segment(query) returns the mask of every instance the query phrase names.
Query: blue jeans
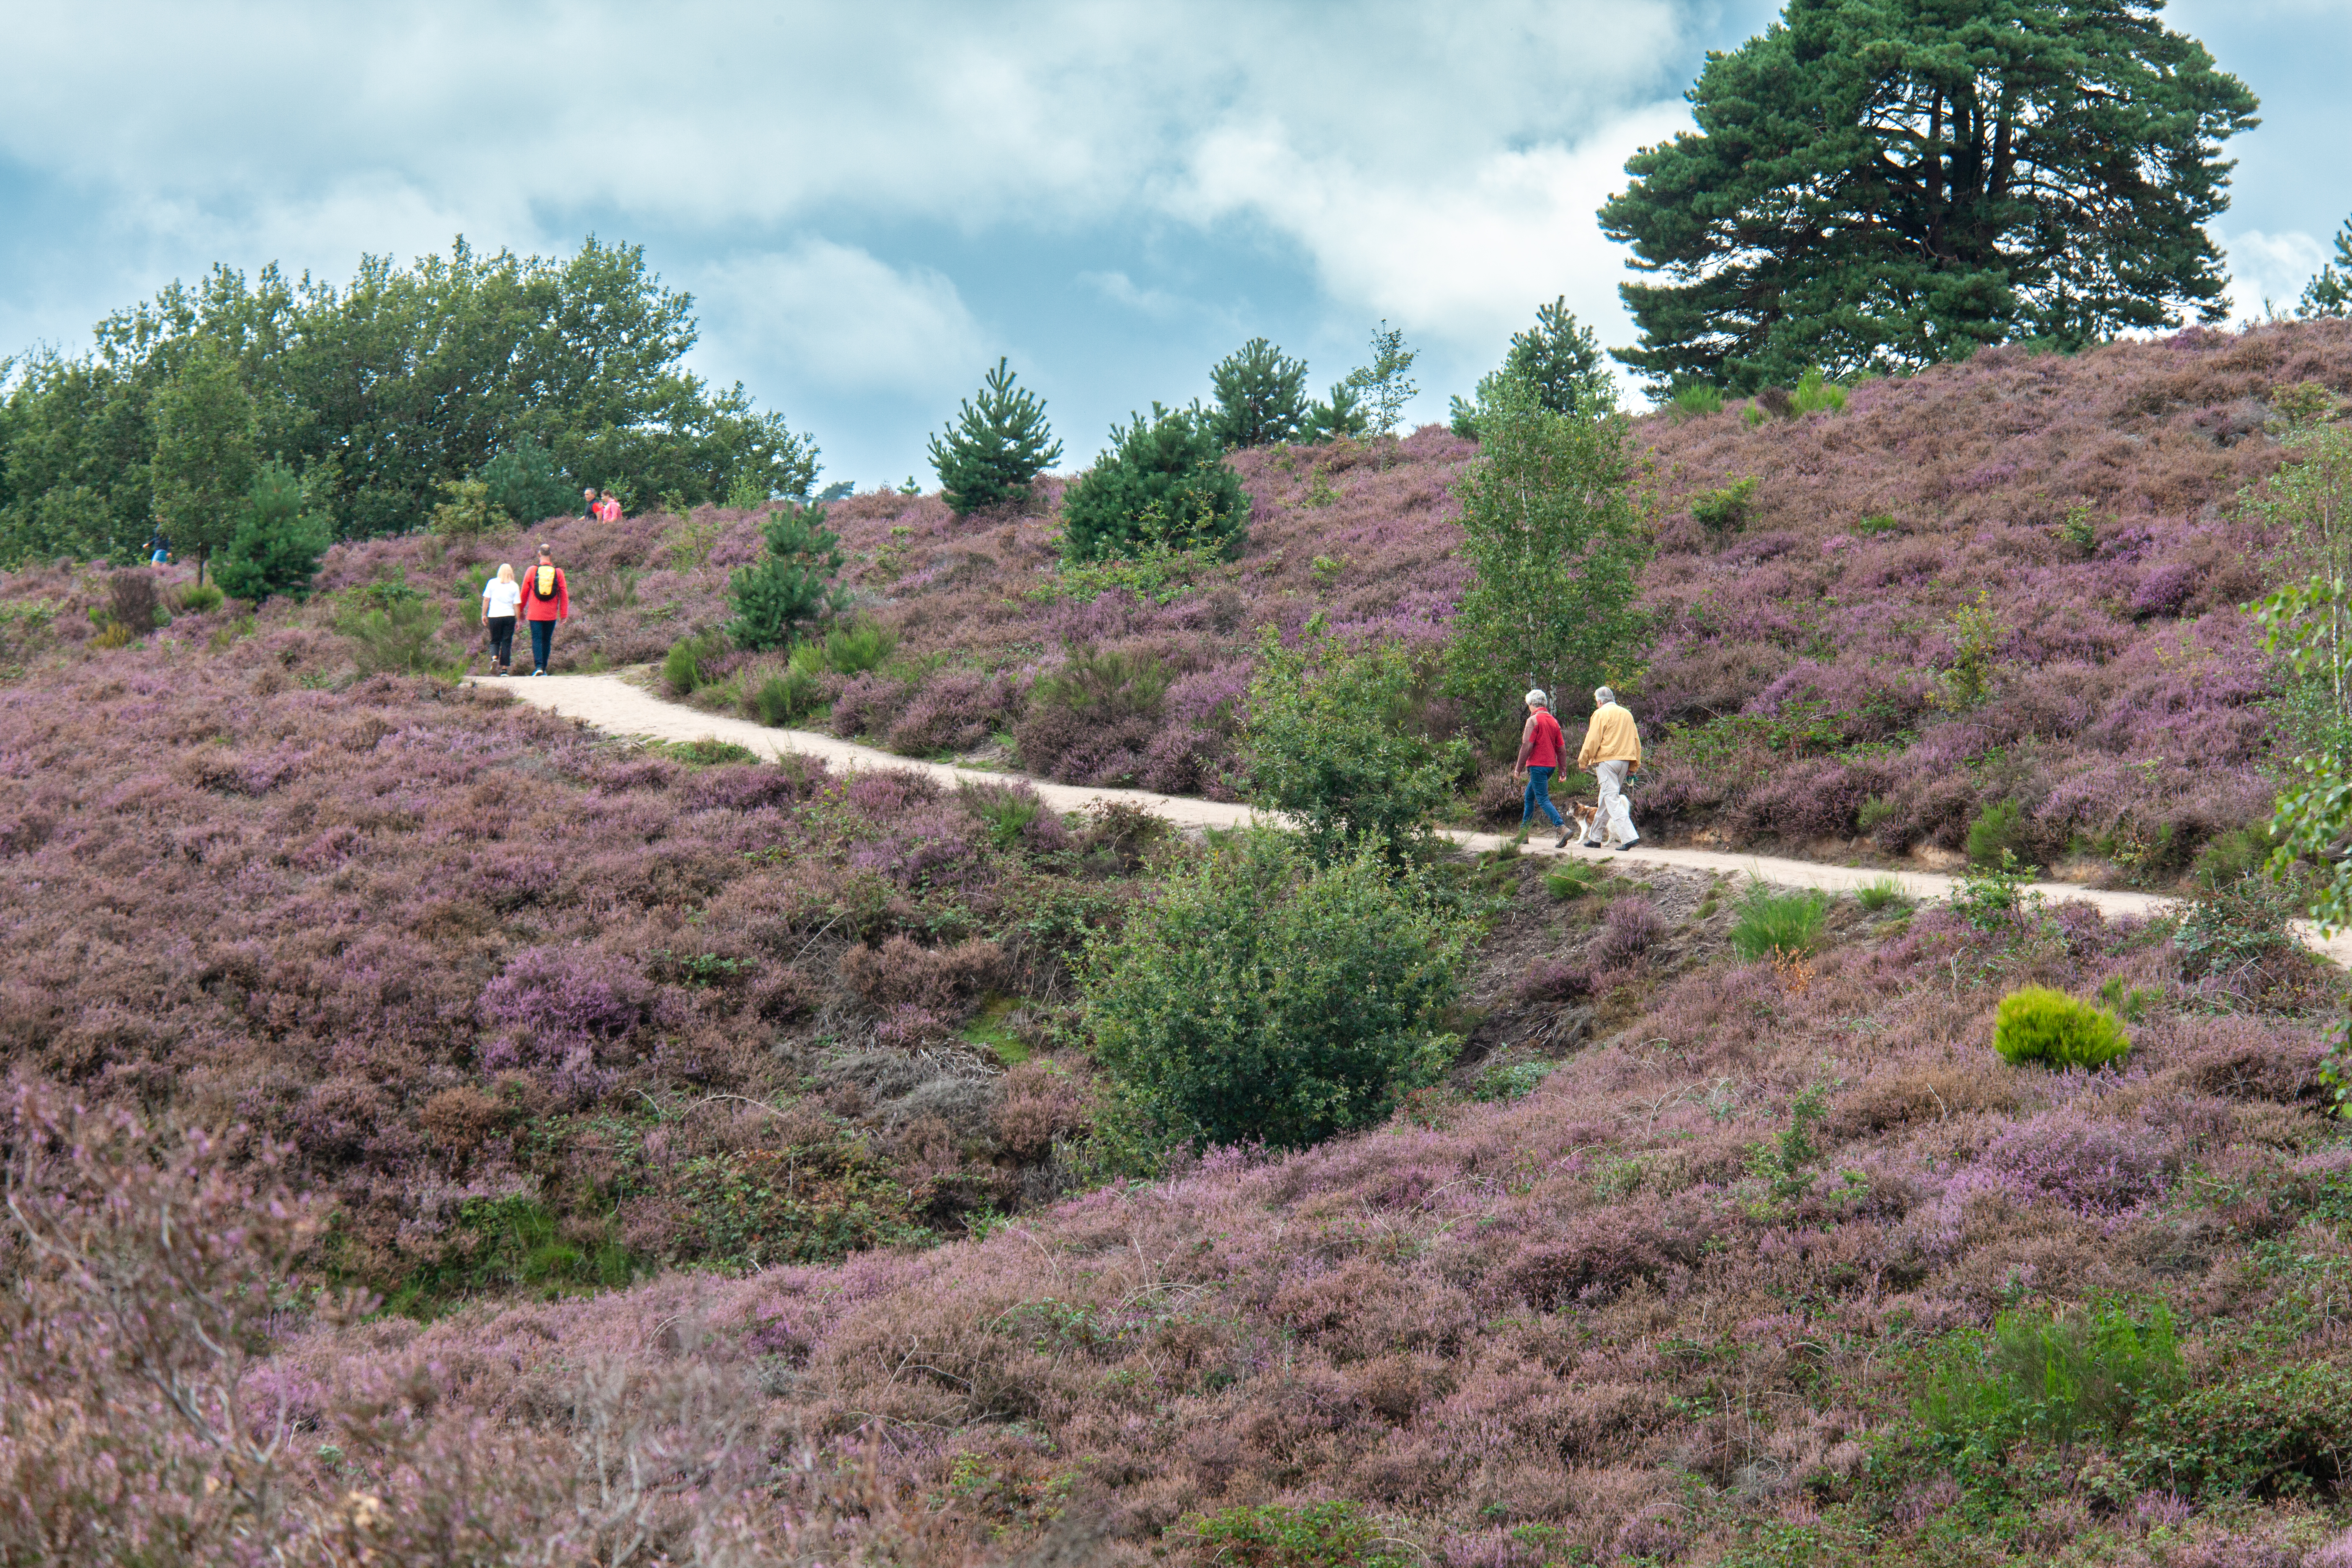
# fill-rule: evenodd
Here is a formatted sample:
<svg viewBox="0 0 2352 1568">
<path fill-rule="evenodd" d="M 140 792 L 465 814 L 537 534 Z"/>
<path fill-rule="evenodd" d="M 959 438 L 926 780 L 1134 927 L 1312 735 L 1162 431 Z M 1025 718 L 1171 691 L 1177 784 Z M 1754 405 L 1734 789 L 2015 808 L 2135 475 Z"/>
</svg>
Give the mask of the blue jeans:
<svg viewBox="0 0 2352 1568">
<path fill-rule="evenodd" d="M 1528 776 L 1523 801 L 1522 826 L 1526 826 L 1538 806 L 1555 827 L 1565 827 L 1564 819 L 1549 797 L 1549 786 L 1555 769 L 1549 766 L 1531 766 L 1527 770 Z"/>
<path fill-rule="evenodd" d="M 533 620 L 529 622 L 534 669 L 541 672 L 547 668 L 551 654 L 552 637 L 556 623 L 551 620 Z"/>
</svg>

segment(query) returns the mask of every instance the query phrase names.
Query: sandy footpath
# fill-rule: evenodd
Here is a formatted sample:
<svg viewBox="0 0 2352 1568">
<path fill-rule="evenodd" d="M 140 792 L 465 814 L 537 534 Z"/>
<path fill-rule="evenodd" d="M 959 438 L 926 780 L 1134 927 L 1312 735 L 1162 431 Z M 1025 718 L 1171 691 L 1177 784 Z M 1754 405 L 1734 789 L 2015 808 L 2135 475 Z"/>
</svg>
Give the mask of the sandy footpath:
<svg viewBox="0 0 2352 1568">
<path fill-rule="evenodd" d="M 818 732 L 771 728 L 744 718 L 708 713 L 661 698 L 617 674 L 480 679 L 473 681 L 614 734 L 676 742 L 711 738 L 737 743 L 770 759 L 793 753 L 823 757 L 836 773 L 867 769 L 926 773 L 943 784 L 1003 782 L 1020 775 L 911 759 Z M 1757 878 L 1777 885 L 1845 892 L 1891 874 L 1914 900 L 1940 900 L 1955 890 L 1956 878 L 1928 871 L 1858 869 L 1817 862 L 1696 849 L 1640 847 L 1623 854 L 1580 847 L 1554 850 L 1549 837 L 1529 838 L 1528 854 L 1647 863 Z M 1179 826 L 1227 827 L 1249 823 L 1256 815 L 1247 806 L 1135 790 L 1070 785 L 1028 778 L 1043 800 L 1063 813 L 1109 801 L 1131 803 Z M 2085 900 L 2109 916 L 2150 915 L 2176 902 L 2172 898 L 2145 892 L 2097 889 L 2057 881 L 2032 884 L 2051 900 Z M 2352 931 L 2323 943 L 2307 929 L 2301 932 L 2309 945 L 2340 964 L 2352 965 Z M 1453 831 L 1445 836 L 1472 850 L 1492 850 L 1507 841 L 1503 835 Z"/>
</svg>

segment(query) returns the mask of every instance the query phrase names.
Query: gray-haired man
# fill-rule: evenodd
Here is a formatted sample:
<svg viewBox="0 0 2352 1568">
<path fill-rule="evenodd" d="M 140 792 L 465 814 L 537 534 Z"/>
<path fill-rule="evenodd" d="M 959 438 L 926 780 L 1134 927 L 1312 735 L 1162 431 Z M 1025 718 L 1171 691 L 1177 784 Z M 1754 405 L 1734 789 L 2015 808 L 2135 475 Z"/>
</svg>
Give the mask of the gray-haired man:
<svg viewBox="0 0 2352 1568">
<path fill-rule="evenodd" d="M 1638 729 L 1630 712 L 1616 703 L 1613 691 L 1604 685 L 1594 691 L 1595 707 L 1579 758 L 1579 767 L 1594 773 L 1598 781 L 1600 809 L 1593 818 L 1591 831 L 1600 833 L 1622 853 L 1640 843 L 1623 791 L 1629 774 L 1641 767 L 1642 752 Z M 1589 836 L 1584 841 L 1589 847 L 1594 842 Z"/>
</svg>

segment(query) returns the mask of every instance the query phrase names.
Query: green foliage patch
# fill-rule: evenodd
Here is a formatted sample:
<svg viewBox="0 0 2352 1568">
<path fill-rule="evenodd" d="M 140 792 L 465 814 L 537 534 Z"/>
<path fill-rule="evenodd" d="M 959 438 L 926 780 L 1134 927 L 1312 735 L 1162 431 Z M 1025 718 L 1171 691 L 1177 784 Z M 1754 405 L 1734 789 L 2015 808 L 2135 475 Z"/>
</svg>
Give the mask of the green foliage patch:
<svg viewBox="0 0 2352 1568">
<path fill-rule="evenodd" d="M 1798 956 L 1812 953 L 1821 941 L 1831 902 L 1829 895 L 1820 889 L 1776 890 L 1759 879 L 1752 879 L 1738 901 L 1728 940 L 1743 958 L 1753 961 L 1774 956 Z"/>
<path fill-rule="evenodd" d="M 1469 922 L 1443 910 L 1420 875 L 1398 876 L 1369 844 L 1350 858 L 1320 866 L 1293 837 L 1257 829 L 1231 836 L 1192 860 L 1167 868 L 1120 934 L 1090 940 L 1078 965 L 1084 1014 L 1101 1058 L 1136 1113 L 1166 1142 L 1220 1146 L 1258 1141 L 1292 1149 L 1383 1120 L 1407 1092 L 1436 1080 L 1456 1043 L 1440 1023 L 1457 995 Z"/>
<path fill-rule="evenodd" d="M 1356 650 L 1332 638 L 1319 616 L 1310 620 L 1297 642 L 1286 644 L 1272 626 L 1261 631 L 1244 734 L 1249 754 L 1253 804 L 1297 823 L 1318 859 L 1339 858 L 1362 843 L 1394 860 L 1418 845 L 1429 822 L 1452 798 L 1454 780 L 1470 760 L 1465 742 L 1435 740 L 1414 724 L 1415 697 L 1421 682 L 1408 650 L 1392 642 Z"/>
<path fill-rule="evenodd" d="M 2056 1068 L 2095 1068 L 2126 1054 L 2131 1043 L 2120 1018 L 2105 1009 L 2047 987 L 2025 986 L 2006 995 L 1998 1008 L 1993 1042 L 1995 1050 L 2011 1065 L 2038 1064 Z"/>
</svg>

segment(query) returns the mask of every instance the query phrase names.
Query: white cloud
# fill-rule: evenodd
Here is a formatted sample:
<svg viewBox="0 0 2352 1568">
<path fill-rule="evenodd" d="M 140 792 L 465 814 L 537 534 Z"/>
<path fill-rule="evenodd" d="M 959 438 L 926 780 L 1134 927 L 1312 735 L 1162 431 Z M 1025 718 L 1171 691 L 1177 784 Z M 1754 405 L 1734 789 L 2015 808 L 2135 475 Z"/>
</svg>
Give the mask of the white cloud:
<svg viewBox="0 0 2352 1568">
<path fill-rule="evenodd" d="M 1623 274 L 1623 252 L 1600 233 L 1593 213 L 1623 179 L 1622 163 L 1634 149 L 1688 126 L 1687 111 L 1678 104 L 1660 104 L 1615 121 L 1578 142 L 1494 151 L 1443 178 L 1407 180 L 1341 159 L 1304 157 L 1278 127 L 1227 132 L 1202 140 L 1181 206 L 1206 220 L 1244 212 L 1295 240 L 1311 259 L 1328 293 L 1406 327 L 1463 345 L 1495 343 L 1531 321 L 1537 305 L 1564 294 L 1580 318 L 1602 331 L 1630 330 L 1614 288 Z"/>
<path fill-rule="evenodd" d="M 982 331 L 950 279 L 927 267 L 893 268 L 862 249 L 816 238 L 781 252 L 734 258 L 699 268 L 698 300 L 706 323 L 729 336 L 730 357 L 758 355 L 804 386 L 827 391 L 932 394 L 970 382 L 988 353 Z"/>
<path fill-rule="evenodd" d="M 1185 301 L 1163 290 L 1139 287 L 1125 271 L 1081 271 L 1076 279 L 1115 303 L 1153 318 L 1166 318 L 1184 308 Z"/>
<path fill-rule="evenodd" d="M 2215 237 L 2224 252 L 2230 274 L 2227 296 L 2233 321 L 2261 320 L 2267 307 L 2280 314 L 2290 314 L 2306 284 L 2331 255 L 2323 242 L 2305 233 L 2292 231 L 2273 235 L 2252 228 L 2234 235 Z"/>
</svg>

